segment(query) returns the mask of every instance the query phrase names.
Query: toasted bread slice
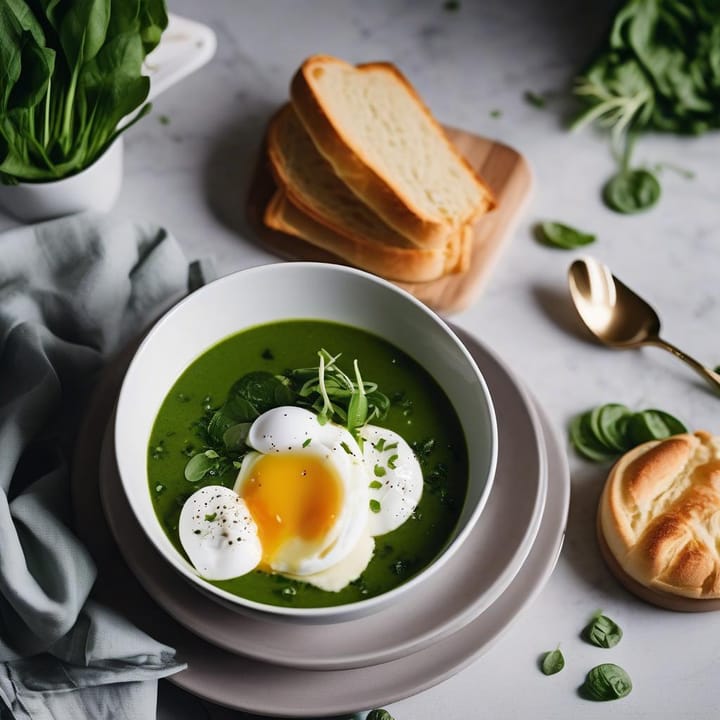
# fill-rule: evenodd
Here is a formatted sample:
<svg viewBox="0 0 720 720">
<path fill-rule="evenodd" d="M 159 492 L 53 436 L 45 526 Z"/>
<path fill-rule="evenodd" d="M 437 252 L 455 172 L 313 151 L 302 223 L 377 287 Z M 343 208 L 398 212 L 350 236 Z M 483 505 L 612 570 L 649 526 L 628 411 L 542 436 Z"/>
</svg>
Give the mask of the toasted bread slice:
<svg viewBox="0 0 720 720">
<path fill-rule="evenodd" d="M 444 245 L 449 235 L 463 226 L 471 223 L 495 204 L 491 191 L 459 154 L 410 84 L 394 65 L 387 63 L 372 63 L 355 66 L 330 56 L 313 56 L 305 61 L 291 81 L 291 97 L 293 105 L 315 145 L 346 185 L 392 227 L 421 247 L 436 247 Z"/>
<path fill-rule="evenodd" d="M 427 282 L 450 273 L 465 271 L 469 262 L 471 240 L 472 234 L 470 228 L 463 228 L 446 247 L 431 249 L 403 248 L 386 244 L 371 237 L 364 238 L 346 236 L 319 222 L 294 204 L 283 189 L 278 189 L 265 209 L 264 221 L 267 226 L 298 238 L 330 252 L 345 262 L 391 280 L 407 282 Z"/>
<path fill-rule="evenodd" d="M 283 188 L 293 204 L 314 219 L 338 233 L 353 240 L 364 241 L 367 237 L 391 247 L 411 248 L 416 245 L 389 226 L 371 209 L 362 203 L 359 199 L 337 176 L 330 165 L 316 148 L 290 104 L 286 104 L 276 113 L 269 124 L 267 136 L 267 146 L 271 169 L 277 183 Z"/>
</svg>

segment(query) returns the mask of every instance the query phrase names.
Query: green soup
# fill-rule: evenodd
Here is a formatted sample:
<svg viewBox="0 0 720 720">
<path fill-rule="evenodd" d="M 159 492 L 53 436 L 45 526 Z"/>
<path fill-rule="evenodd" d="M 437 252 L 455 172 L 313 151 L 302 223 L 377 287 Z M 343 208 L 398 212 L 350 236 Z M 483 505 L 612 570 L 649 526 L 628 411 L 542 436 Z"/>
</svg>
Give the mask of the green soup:
<svg viewBox="0 0 720 720">
<path fill-rule="evenodd" d="M 230 580 L 212 582 L 219 588 L 247 599 L 266 604 L 297 607 L 324 607 L 356 602 L 392 590 L 425 569 L 444 548 L 457 523 L 467 490 L 468 474 L 467 450 L 463 431 L 453 407 L 435 380 L 411 357 L 383 339 L 362 330 L 330 322 L 295 320 L 258 326 L 226 338 L 197 358 L 183 373 L 166 396 L 154 424 L 148 450 L 149 489 L 157 517 L 173 545 L 186 558 L 177 533 L 180 512 L 185 500 L 203 485 L 222 485 L 233 488 L 238 468 L 229 463 L 210 470 L 197 482 L 189 482 L 184 475 L 189 459 L 209 447 L 203 430 L 215 411 L 222 406 L 232 385 L 243 375 L 260 370 L 283 375 L 288 369 L 316 366 L 321 347 L 335 355 L 343 353 L 337 364 L 353 378 L 353 360 L 357 359 L 364 379 L 374 381 L 391 402 L 385 418 L 371 422 L 395 431 L 411 445 L 422 469 L 424 482 L 422 498 L 415 512 L 401 527 L 375 538 L 374 556 L 361 577 L 338 592 L 329 592 L 299 581 L 257 570 Z"/>
</svg>

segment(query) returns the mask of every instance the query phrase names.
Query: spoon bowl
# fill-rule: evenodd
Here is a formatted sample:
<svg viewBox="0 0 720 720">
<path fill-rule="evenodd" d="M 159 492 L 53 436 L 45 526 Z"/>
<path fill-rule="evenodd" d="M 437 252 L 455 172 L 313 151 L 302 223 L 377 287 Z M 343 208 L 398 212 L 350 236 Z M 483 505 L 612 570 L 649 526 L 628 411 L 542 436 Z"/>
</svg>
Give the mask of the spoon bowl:
<svg viewBox="0 0 720 720">
<path fill-rule="evenodd" d="M 660 337 L 661 324 L 658 314 L 648 303 L 615 277 L 607 266 L 593 258 L 587 257 L 573 261 L 569 269 L 568 280 L 571 297 L 581 319 L 590 332 L 603 344 L 616 348 L 635 348 L 645 345 L 652 345 L 663 348 L 688 364 L 716 389 L 720 391 L 720 375 L 706 367 Z"/>
</svg>

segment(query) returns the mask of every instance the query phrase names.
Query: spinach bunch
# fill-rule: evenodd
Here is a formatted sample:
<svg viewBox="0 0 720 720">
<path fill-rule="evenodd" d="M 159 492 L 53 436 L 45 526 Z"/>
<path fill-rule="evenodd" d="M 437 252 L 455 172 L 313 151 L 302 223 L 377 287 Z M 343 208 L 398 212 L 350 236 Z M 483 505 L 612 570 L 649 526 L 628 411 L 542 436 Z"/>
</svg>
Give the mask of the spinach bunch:
<svg viewBox="0 0 720 720">
<path fill-rule="evenodd" d="M 73 174 L 91 165 L 121 133 L 151 109 L 145 102 L 150 88 L 149 78 L 141 74 L 145 55 L 157 45 L 168 21 L 165 0 L 1 0 L 0 5 L 0 181 L 9 185 L 24 181 L 51 181 Z M 119 122 L 137 110 L 136 114 L 121 127 Z"/>
<path fill-rule="evenodd" d="M 720 127 L 720 4 L 715 0 L 628 0 L 616 15 L 606 44 L 578 79 L 574 93 L 584 102 L 584 108 L 572 124 L 577 128 L 596 121 L 610 130 L 613 149 L 621 167 L 620 172 L 605 188 L 604 199 L 613 210 L 628 213 L 646 209 L 657 202 L 660 192 L 657 181 L 648 170 L 633 169 L 630 162 L 633 140 L 639 133 L 652 130 L 686 134 L 698 134 Z"/>
</svg>

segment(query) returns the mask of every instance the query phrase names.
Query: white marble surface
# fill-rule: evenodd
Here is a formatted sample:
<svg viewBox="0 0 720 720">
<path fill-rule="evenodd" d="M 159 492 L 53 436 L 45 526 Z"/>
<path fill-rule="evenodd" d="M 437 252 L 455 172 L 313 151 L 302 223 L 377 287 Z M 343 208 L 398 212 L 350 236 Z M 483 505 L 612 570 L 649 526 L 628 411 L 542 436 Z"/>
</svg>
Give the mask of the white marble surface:
<svg viewBox="0 0 720 720">
<path fill-rule="evenodd" d="M 268 113 L 287 97 L 288 81 L 304 56 L 321 51 L 355 61 L 392 60 L 407 74 L 440 121 L 505 141 L 526 155 L 535 173 L 535 195 L 478 302 L 452 319 L 488 344 L 526 381 L 563 436 L 569 417 L 594 405 L 616 400 L 634 408 L 660 407 L 684 419 L 688 426 L 720 432 L 720 403 L 687 368 L 660 350 L 613 352 L 592 343 L 579 330 L 565 287 L 566 268 L 578 253 L 553 250 L 535 243 L 530 228 L 541 219 L 557 219 L 598 233 L 591 251 L 658 308 L 666 337 L 711 366 L 720 364 L 720 134 L 699 138 L 653 137 L 639 142 L 637 161 L 676 163 L 697 173 L 691 181 L 667 171 L 662 175 L 664 195 L 659 205 L 648 213 L 630 217 L 613 214 L 599 200 L 599 188 L 614 166 L 605 139 L 593 131 L 570 135 L 566 129 L 568 82 L 600 39 L 616 4 L 611 2 L 462 1 L 456 13 L 443 9 L 443 0 L 340 1 L 320 0 L 170 0 L 170 10 L 210 25 L 218 35 L 218 50 L 213 62 L 157 99 L 154 114 L 127 133 L 125 180 L 117 210 L 127 215 L 159 221 L 176 233 L 190 257 L 212 255 L 222 272 L 277 260 L 254 243 L 244 217 L 244 202 L 251 170 Z M 566 542 L 558 566 L 539 597 L 489 653 L 452 678 L 427 691 L 387 706 L 397 720 L 463 720 L 467 718 L 712 718 L 720 706 L 720 614 L 676 614 L 646 605 L 623 590 L 605 568 L 594 541 L 594 514 L 605 471 L 570 454 L 572 497 Z M 580 700 L 576 691 L 589 667 L 609 660 L 627 668 L 636 686 L 629 697 L 607 705 Z M 600 607 L 626 630 L 620 646 L 604 651 L 583 644 L 577 635 L 590 615 Z M 561 674 L 545 678 L 536 667 L 538 655 L 560 643 L 568 663 Z M 522 99 L 526 89 L 551 94 L 546 109 L 537 109 Z M 0 230 L 14 223 L 0 216 Z"/>
</svg>

